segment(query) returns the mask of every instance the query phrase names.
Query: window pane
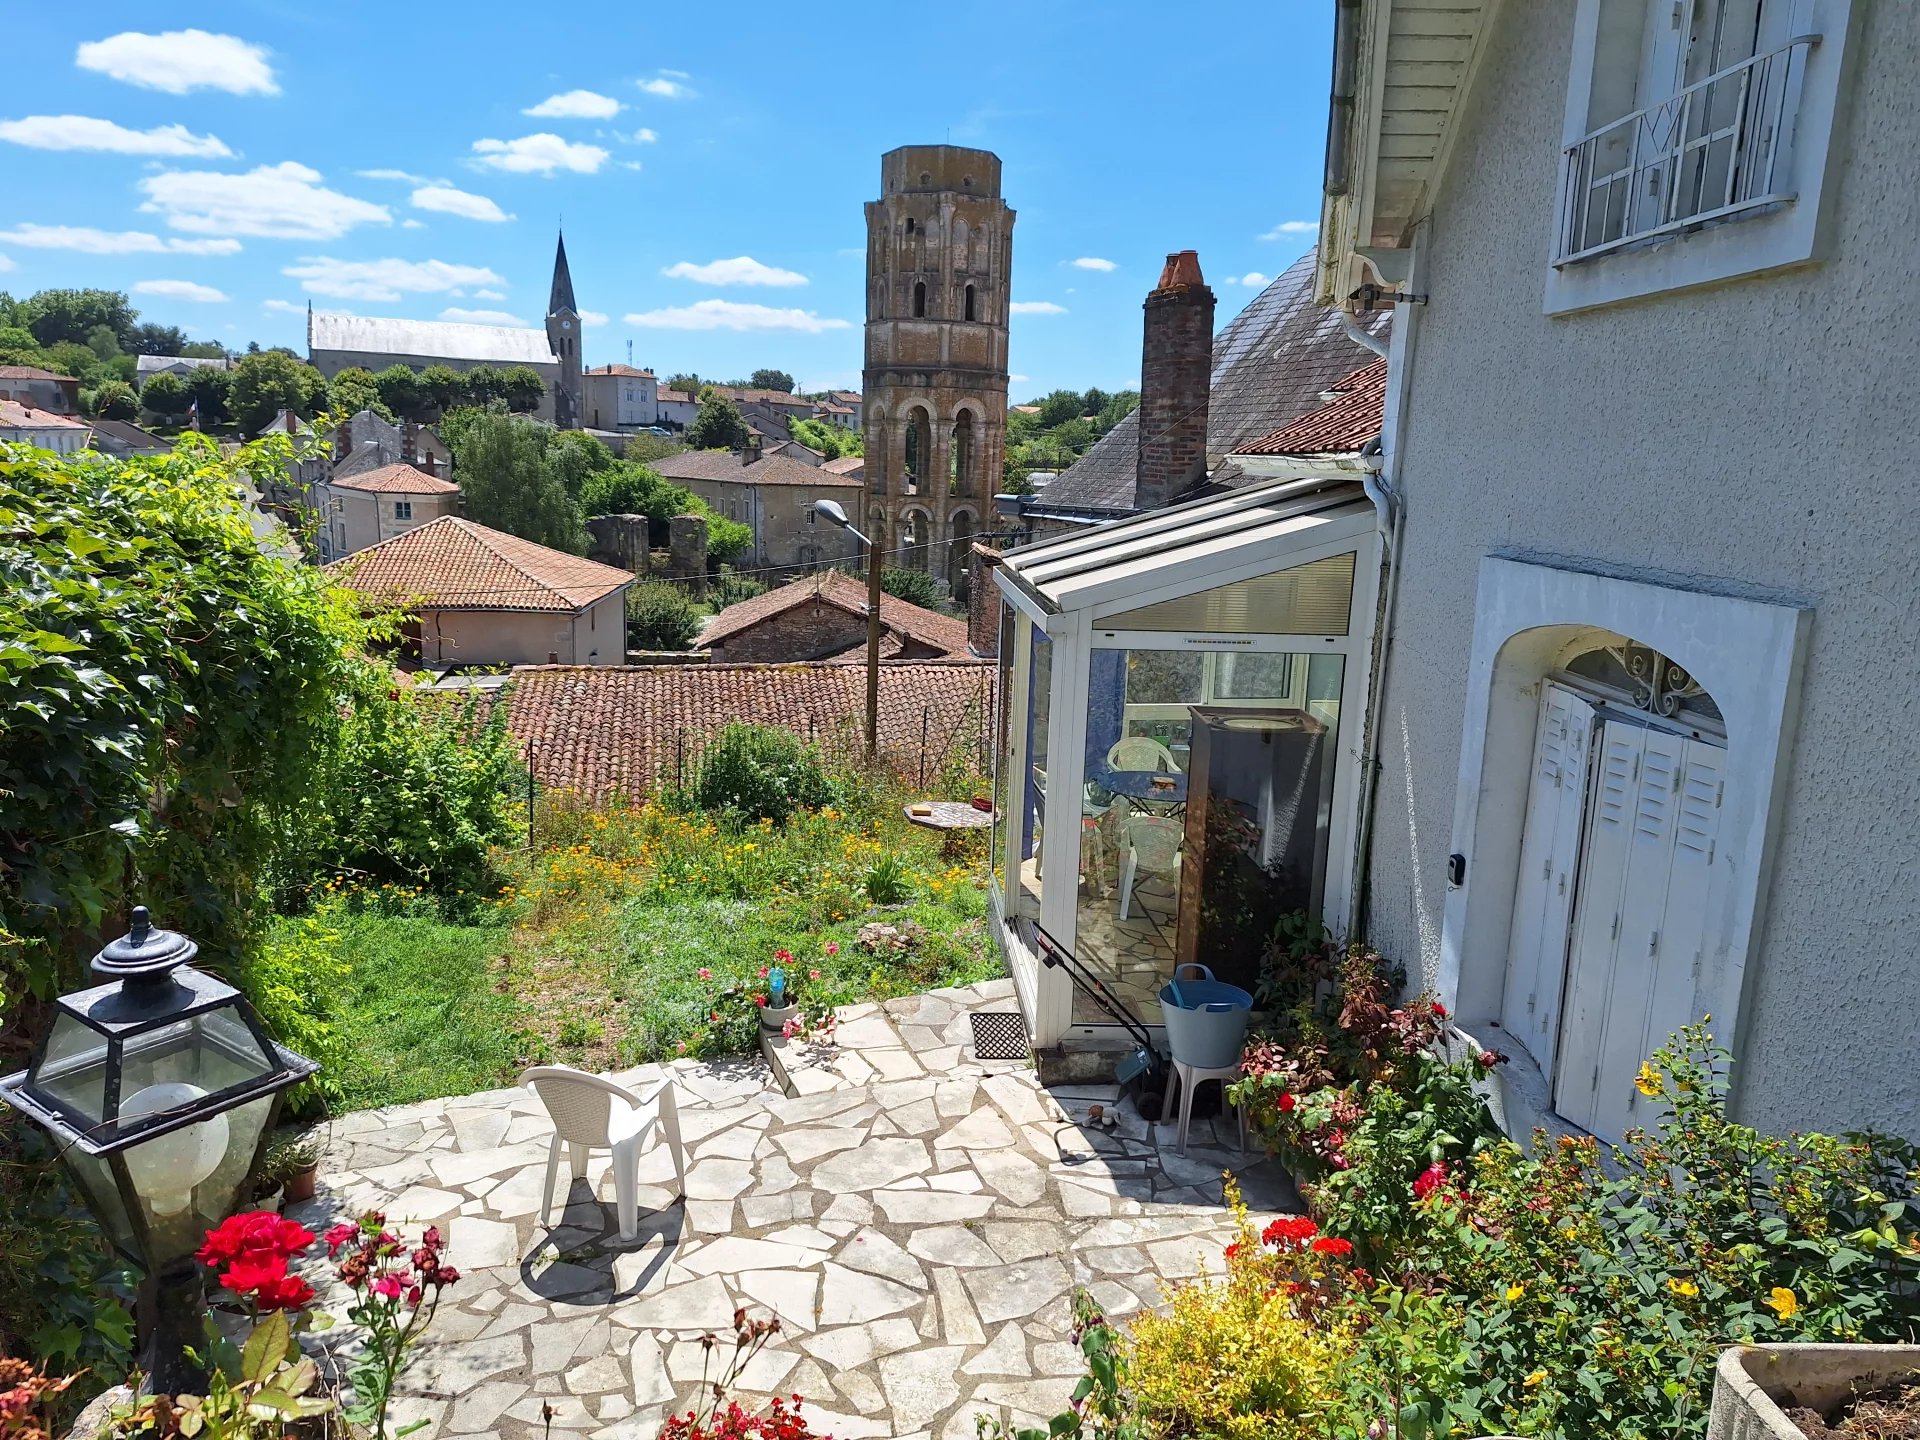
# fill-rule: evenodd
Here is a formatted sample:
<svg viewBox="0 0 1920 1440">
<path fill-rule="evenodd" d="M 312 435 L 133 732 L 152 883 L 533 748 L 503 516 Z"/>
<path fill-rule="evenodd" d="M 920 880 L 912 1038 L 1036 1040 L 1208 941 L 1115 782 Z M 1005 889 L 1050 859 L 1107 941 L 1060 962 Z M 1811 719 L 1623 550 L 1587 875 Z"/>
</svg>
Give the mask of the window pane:
<svg viewBox="0 0 1920 1440">
<path fill-rule="evenodd" d="M 1354 555 L 1348 552 L 1301 566 L 1098 618 L 1095 625 L 1112 630 L 1188 631 L 1217 634 L 1342 635 L 1348 632 L 1354 573 Z"/>
<path fill-rule="evenodd" d="M 1020 855 L 1022 866 L 1016 912 L 1038 920 L 1043 889 L 1042 847 L 1048 818 L 1048 793 L 1050 706 L 1052 647 L 1048 636 L 1023 620 L 1020 628 L 1028 634 L 1029 677 L 1026 746 L 1026 802 L 1022 818 L 1024 831 Z"/>
</svg>

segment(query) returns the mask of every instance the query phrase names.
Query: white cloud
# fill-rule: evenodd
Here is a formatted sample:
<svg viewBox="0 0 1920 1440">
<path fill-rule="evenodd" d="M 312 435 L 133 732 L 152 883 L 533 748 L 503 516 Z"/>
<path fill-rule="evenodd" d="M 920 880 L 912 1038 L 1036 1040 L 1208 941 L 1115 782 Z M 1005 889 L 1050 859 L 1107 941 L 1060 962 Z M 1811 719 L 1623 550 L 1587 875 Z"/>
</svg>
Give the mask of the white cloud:
<svg viewBox="0 0 1920 1440">
<path fill-rule="evenodd" d="M 1010 383 L 1025 383 L 1029 381 L 1031 377 L 1021 374 L 1010 374 L 1008 377 Z"/>
<path fill-rule="evenodd" d="M 301 282 L 309 293 L 331 297 L 389 302 L 399 300 L 404 293 L 442 293 L 477 286 L 497 287 L 505 283 L 498 274 L 484 267 L 451 264 L 437 260 L 415 262 L 392 258 L 364 261 L 349 261 L 326 257 L 305 257 L 297 264 L 283 268 L 282 273 Z"/>
<path fill-rule="evenodd" d="M 229 35 L 189 29 L 155 34 L 127 31 L 99 41 L 85 42 L 78 46 L 74 60 L 80 68 L 102 73 L 116 80 L 177 95 L 202 88 L 223 90 L 236 95 L 279 93 L 266 48 Z"/>
<path fill-rule="evenodd" d="M 481 288 L 473 292 L 474 298 L 492 301 L 504 301 L 507 297 L 505 292 L 497 289 L 489 288 Z"/>
<path fill-rule="evenodd" d="M 454 322 L 505 327 L 524 327 L 527 322 L 522 318 L 501 310 L 489 309 L 471 309 L 460 307 L 448 307 L 440 312 L 438 319 Z"/>
<path fill-rule="evenodd" d="M 1317 220 L 1288 220 L 1280 223 L 1258 238 L 1269 241 L 1298 236 L 1316 235 L 1320 226 Z"/>
<path fill-rule="evenodd" d="M 490 198 L 444 185 L 432 185 L 414 189 L 409 202 L 418 209 L 449 214 L 472 220 L 497 223 L 511 220 L 516 217 L 503 210 Z"/>
<path fill-rule="evenodd" d="M 1015 315 L 1055 315 L 1068 313 L 1066 308 L 1053 302 L 1043 301 L 1010 302 L 1009 313 Z"/>
<path fill-rule="evenodd" d="M 94 151 L 134 155 L 220 158 L 233 154 L 227 145 L 212 135 L 195 135 L 179 124 L 159 126 L 144 131 L 130 129 L 105 119 L 74 115 L 42 116 L 0 121 L 0 140 L 38 149 L 60 151 Z"/>
<path fill-rule="evenodd" d="M 426 228 L 425 223 L 415 218 L 410 217 L 401 221 L 401 228 L 406 229 L 419 229 Z"/>
<path fill-rule="evenodd" d="M 522 113 L 531 117 L 546 118 L 611 119 L 625 107 L 618 100 L 589 90 L 577 89 L 555 94 L 537 105 L 524 109 Z"/>
<path fill-rule="evenodd" d="M 730 259 L 722 259 L 704 264 L 682 261 L 663 269 L 662 274 L 670 278 L 682 278 L 713 286 L 764 286 L 785 287 L 809 284 L 807 277 L 797 272 L 766 265 L 748 256 L 740 256 Z"/>
<path fill-rule="evenodd" d="M 16 268 L 15 262 L 3 253 L 0 253 L 0 273 L 4 273 L 12 270 Z"/>
<path fill-rule="evenodd" d="M 1257 271 L 1252 271 L 1239 278 L 1238 283 L 1245 287 L 1263 288 L 1271 283 L 1272 277 Z"/>
<path fill-rule="evenodd" d="M 686 72 L 662 69 L 656 73 L 655 77 L 636 81 L 638 88 L 646 93 L 660 98 L 675 99 L 695 98 L 696 94 L 685 82 L 689 78 Z"/>
<path fill-rule="evenodd" d="M 0 231 L 0 241 L 28 248 L 64 250 L 76 253 L 100 255 L 150 253 L 169 253 L 207 255 L 225 255 L 238 252 L 242 248 L 239 241 L 230 239 L 189 240 L 136 231 L 109 232 L 89 227 L 55 226 L 23 223 L 7 231 Z"/>
<path fill-rule="evenodd" d="M 213 287 L 185 280 L 158 279 L 136 282 L 131 288 L 134 294 L 202 303 L 221 303 L 230 299 L 225 293 Z"/>
<path fill-rule="evenodd" d="M 649 144 L 657 142 L 658 137 L 655 131 L 647 127 L 639 127 L 633 131 L 624 133 L 617 130 L 612 132 L 616 138 L 625 143 L 634 144 Z"/>
<path fill-rule="evenodd" d="M 813 333 L 850 328 L 850 322 L 842 319 L 823 318 L 815 313 L 795 308 L 780 308 L 708 298 L 691 305 L 627 314 L 624 323 L 639 327 L 683 330 L 790 331 Z"/>
<path fill-rule="evenodd" d="M 294 161 L 235 174 L 206 171 L 166 171 L 140 180 L 139 187 L 149 198 L 141 206 L 142 211 L 163 214 L 174 229 L 205 235 L 246 235 L 317 239 L 336 238 L 359 224 L 392 222 L 387 208 L 322 187 L 320 173 Z"/>
<path fill-rule="evenodd" d="M 1066 263 L 1075 268 L 1106 273 L 1114 271 L 1118 268 L 1117 263 L 1109 259 L 1097 257 L 1078 257 Z"/>
<path fill-rule="evenodd" d="M 373 168 L 354 172 L 357 177 L 367 179 L 397 181 L 418 185 L 424 185 L 430 183 L 426 178 L 403 170 L 388 168 Z"/>
<path fill-rule="evenodd" d="M 589 311 L 580 311 L 580 316 L 583 326 L 590 327 L 604 326 L 609 322 L 609 316 L 602 312 Z"/>
<path fill-rule="evenodd" d="M 474 142 L 472 148 L 480 165 L 513 173 L 538 173 L 550 177 L 557 169 L 587 174 L 596 173 L 609 157 L 608 150 L 591 144 L 569 142 L 554 134 L 542 132 L 511 140 L 483 139 Z"/>
<path fill-rule="evenodd" d="M 262 302 L 261 309 L 271 312 L 302 315 L 306 314 L 306 307 L 300 304 L 278 299 L 269 299 Z M 330 313 L 344 313 L 337 311 L 331 311 Z"/>
<path fill-rule="evenodd" d="M 637 161 L 623 161 L 619 162 L 620 168 L 637 172 L 643 170 L 643 166 L 641 162 Z"/>
</svg>

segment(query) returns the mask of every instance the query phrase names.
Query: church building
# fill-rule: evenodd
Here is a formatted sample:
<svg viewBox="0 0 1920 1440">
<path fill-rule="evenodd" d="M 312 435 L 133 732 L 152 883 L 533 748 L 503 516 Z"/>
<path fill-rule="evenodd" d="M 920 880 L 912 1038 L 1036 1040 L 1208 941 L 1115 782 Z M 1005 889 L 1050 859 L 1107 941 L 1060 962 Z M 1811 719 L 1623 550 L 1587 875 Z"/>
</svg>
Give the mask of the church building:
<svg viewBox="0 0 1920 1440">
<path fill-rule="evenodd" d="M 580 428 L 582 413 L 581 324 L 562 236 L 558 243 L 544 329 L 349 315 L 308 310 L 309 363 L 330 379 L 344 369 L 360 367 L 376 373 L 396 364 L 419 370 L 438 364 L 461 372 L 487 366 L 503 369 L 523 365 L 538 373 L 547 390 L 535 414 L 565 429 Z"/>
</svg>

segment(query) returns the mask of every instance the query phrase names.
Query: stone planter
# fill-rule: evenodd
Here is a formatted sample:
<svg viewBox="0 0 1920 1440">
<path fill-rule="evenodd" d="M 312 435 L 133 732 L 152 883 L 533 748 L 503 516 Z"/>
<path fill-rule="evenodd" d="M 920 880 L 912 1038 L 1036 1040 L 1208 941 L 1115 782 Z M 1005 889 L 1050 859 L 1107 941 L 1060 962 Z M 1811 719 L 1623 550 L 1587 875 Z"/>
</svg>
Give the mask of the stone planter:
<svg viewBox="0 0 1920 1440">
<path fill-rule="evenodd" d="M 1857 1392 L 1920 1373 L 1920 1345 L 1784 1344 L 1730 1348 L 1722 1353 L 1716 1366 L 1707 1440 L 1805 1440 L 1802 1432 L 1785 1416 L 1780 1401 L 1824 1411 Z"/>
<path fill-rule="evenodd" d="M 760 1018 L 763 1031 L 772 1034 L 781 1034 L 786 1023 L 797 1016 L 799 1007 L 796 1002 L 777 1007 L 769 1005 L 760 1006 Z"/>
</svg>

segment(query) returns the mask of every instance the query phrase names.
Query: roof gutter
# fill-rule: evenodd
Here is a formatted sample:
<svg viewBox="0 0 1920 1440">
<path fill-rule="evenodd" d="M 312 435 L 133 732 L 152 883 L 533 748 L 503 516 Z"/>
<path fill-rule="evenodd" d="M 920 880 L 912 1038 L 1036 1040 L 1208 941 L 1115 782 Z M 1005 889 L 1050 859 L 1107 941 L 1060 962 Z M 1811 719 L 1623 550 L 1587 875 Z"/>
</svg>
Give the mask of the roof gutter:
<svg viewBox="0 0 1920 1440">
<path fill-rule="evenodd" d="M 1359 34 L 1362 0 L 1336 0 L 1333 64 L 1323 186 L 1326 196 L 1342 196 L 1349 192 L 1349 157 L 1358 67 Z"/>
</svg>

